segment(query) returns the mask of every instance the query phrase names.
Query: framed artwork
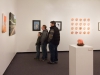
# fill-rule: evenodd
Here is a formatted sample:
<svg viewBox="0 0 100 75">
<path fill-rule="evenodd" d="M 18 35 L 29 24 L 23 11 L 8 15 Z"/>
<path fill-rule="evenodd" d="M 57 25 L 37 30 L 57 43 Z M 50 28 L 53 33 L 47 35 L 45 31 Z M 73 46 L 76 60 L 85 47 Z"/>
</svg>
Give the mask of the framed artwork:
<svg viewBox="0 0 100 75">
<path fill-rule="evenodd" d="M 62 28 L 62 21 L 55 21 L 56 22 L 56 26 L 61 32 Z"/>
<path fill-rule="evenodd" d="M 39 20 L 32 20 L 32 30 L 35 31 L 40 31 L 41 29 L 41 21 Z"/>
<path fill-rule="evenodd" d="M 9 36 L 11 36 L 15 34 L 16 21 L 16 19 L 15 15 L 10 12 L 9 15 Z"/>
<path fill-rule="evenodd" d="M 98 31 L 100 31 L 100 22 L 98 22 Z"/>
<path fill-rule="evenodd" d="M 2 33 L 5 33 L 6 31 L 6 26 L 7 18 L 3 13 L 2 16 Z"/>
</svg>

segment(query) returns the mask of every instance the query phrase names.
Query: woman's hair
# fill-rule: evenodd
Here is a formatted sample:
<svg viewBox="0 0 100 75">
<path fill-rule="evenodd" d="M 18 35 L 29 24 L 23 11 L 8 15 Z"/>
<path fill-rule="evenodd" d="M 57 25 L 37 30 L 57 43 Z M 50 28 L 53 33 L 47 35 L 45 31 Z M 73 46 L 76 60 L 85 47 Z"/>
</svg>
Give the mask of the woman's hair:
<svg viewBox="0 0 100 75">
<path fill-rule="evenodd" d="M 37 32 L 41 35 L 43 33 L 39 32 Z"/>
</svg>

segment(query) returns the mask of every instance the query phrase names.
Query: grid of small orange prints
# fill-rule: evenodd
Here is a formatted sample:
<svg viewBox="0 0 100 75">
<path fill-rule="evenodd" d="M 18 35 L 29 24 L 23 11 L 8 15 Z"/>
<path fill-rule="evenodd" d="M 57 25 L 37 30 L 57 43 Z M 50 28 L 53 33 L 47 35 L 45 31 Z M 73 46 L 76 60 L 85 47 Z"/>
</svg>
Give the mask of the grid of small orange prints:
<svg viewBox="0 0 100 75">
<path fill-rule="evenodd" d="M 71 18 L 71 34 L 90 34 L 90 18 Z"/>
</svg>

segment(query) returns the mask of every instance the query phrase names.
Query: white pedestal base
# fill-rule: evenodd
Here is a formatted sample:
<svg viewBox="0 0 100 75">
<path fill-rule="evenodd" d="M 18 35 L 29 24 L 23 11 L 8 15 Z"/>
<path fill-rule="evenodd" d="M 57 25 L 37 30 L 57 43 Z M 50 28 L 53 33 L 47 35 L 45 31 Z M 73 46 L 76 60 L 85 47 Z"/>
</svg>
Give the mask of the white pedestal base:
<svg viewBox="0 0 100 75">
<path fill-rule="evenodd" d="M 93 47 L 84 45 L 85 46 L 81 47 L 76 45 L 70 45 L 69 48 L 69 75 L 93 75 Z"/>
</svg>

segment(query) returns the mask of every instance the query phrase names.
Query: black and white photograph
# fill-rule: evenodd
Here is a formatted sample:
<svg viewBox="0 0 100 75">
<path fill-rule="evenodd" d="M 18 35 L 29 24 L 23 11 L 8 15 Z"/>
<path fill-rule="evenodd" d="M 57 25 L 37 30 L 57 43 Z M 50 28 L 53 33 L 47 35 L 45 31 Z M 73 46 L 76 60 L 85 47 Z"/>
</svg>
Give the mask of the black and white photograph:
<svg viewBox="0 0 100 75">
<path fill-rule="evenodd" d="M 32 23 L 32 30 L 35 31 L 40 31 L 41 30 L 40 26 L 41 28 L 41 21 L 39 20 L 33 20 Z"/>
<path fill-rule="evenodd" d="M 62 21 L 56 21 L 56 26 L 61 32 L 62 28 Z"/>
</svg>

